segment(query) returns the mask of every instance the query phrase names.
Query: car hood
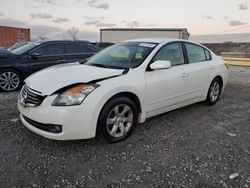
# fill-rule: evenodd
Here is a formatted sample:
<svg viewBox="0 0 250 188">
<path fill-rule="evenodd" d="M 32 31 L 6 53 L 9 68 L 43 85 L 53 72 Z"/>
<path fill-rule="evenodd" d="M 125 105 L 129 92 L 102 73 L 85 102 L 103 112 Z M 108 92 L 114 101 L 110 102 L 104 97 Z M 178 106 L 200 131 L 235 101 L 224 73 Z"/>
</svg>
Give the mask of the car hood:
<svg viewBox="0 0 250 188">
<path fill-rule="evenodd" d="M 68 64 L 53 66 L 45 69 L 33 74 L 24 81 L 27 85 L 27 86 L 34 90 L 38 91 L 42 93 L 42 95 L 50 95 L 54 93 L 56 91 L 62 88 L 73 84 L 80 83 L 88 83 L 92 81 L 103 79 L 115 76 L 121 75 L 124 71 L 121 69 L 113 69 L 103 68 L 85 65 L 78 63 L 71 63 L 73 64 Z"/>
<path fill-rule="evenodd" d="M 3 59 L 12 58 L 16 56 L 16 55 L 7 50 L 3 48 L 0 48 L 0 59 L 1 59 L 5 58 Z"/>
</svg>

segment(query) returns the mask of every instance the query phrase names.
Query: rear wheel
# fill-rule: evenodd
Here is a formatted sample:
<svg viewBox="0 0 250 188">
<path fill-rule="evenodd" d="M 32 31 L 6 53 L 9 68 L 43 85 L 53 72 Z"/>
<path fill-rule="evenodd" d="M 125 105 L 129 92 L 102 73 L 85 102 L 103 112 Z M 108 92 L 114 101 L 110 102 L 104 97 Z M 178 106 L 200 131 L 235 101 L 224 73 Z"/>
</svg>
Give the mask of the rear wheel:
<svg viewBox="0 0 250 188">
<path fill-rule="evenodd" d="M 4 70 L 0 71 L 0 89 L 1 91 L 10 92 L 15 91 L 19 89 L 20 89 L 21 85 L 21 77 L 19 73 L 17 71 L 9 69 Z"/>
<path fill-rule="evenodd" d="M 135 103 L 130 99 L 125 97 L 119 97 L 109 101 L 104 107 L 100 115 L 98 123 L 98 127 L 100 131 L 103 136 L 108 142 L 113 143 L 121 141 L 127 138 L 131 133 L 134 127 L 137 123 L 138 113 Z"/>
<path fill-rule="evenodd" d="M 207 96 L 206 103 L 209 105 L 214 105 L 218 100 L 220 96 L 221 92 L 222 85 L 219 79 L 217 78 L 215 78 L 212 82 L 209 88 L 209 90 Z"/>
</svg>

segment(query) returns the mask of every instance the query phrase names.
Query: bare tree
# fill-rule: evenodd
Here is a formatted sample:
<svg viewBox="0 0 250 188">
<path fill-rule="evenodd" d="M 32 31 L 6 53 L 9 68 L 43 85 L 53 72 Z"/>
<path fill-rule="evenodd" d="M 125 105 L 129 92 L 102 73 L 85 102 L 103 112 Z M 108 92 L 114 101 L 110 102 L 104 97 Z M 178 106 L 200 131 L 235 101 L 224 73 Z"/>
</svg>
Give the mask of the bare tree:
<svg viewBox="0 0 250 188">
<path fill-rule="evenodd" d="M 74 39 L 74 41 L 78 39 L 77 36 L 79 30 L 77 29 L 79 28 L 73 27 L 67 31 L 70 36 L 72 39 L 73 41 Z"/>
</svg>

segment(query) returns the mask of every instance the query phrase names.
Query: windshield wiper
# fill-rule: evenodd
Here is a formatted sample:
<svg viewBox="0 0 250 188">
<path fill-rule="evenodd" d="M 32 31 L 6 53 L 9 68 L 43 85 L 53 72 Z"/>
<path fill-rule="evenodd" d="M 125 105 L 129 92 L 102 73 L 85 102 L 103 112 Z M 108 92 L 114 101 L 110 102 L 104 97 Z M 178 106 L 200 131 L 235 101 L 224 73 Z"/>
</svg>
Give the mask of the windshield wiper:
<svg viewBox="0 0 250 188">
<path fill-rule="evenodd" d="M 102 64 L 94 63 L 90 63 L 92 64 L 87 64 L 87 65 L 99 67 L 105 68 L 118 69 L 122 69 L 122 68 L 109 65 Z"/>
<path fill-rule="evenodd" d="M 109 68 L 111 67 L 103 64 L 92 63 L 87 65 L 93 66 L 105 68 Z"/>
<path fill-rule="evenodd" d="M 82 64 L 86 63 L 89 59 L 90 58 L 87 58 L 78 62 L 81 64 Z"/>
</svg>

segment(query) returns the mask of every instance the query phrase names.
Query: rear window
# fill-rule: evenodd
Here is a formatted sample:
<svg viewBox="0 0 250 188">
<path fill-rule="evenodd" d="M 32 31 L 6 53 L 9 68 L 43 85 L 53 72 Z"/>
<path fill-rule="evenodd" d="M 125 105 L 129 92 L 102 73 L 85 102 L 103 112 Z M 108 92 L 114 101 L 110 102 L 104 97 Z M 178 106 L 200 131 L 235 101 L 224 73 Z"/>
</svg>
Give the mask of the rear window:
<svg viewBox="0 0 250 188">
<path fill-rule="evenodd" d="M 67 43 L 66 46 L 66 53 L 68 54 L 83 53 L 91 53 L 95 52 L 95 51 L 87 46 L 79 44 Z"/>
<path fill-rule="evenodd" d="M 186 48 L 189 61 L 189 63 L 195 63 L 200 62 L 208 60 L 207 59 L 204 49 L 204 48 L 201 47 L 193 44 L 185 43 L 185 46 Z"/>
<path fill-rule="evenodd" d="M 204 49 L 206 57 L 207 60 L 211 60 L 212 59 L 211 56 L 210 52 L 208 50 Z"/>
</svg>

